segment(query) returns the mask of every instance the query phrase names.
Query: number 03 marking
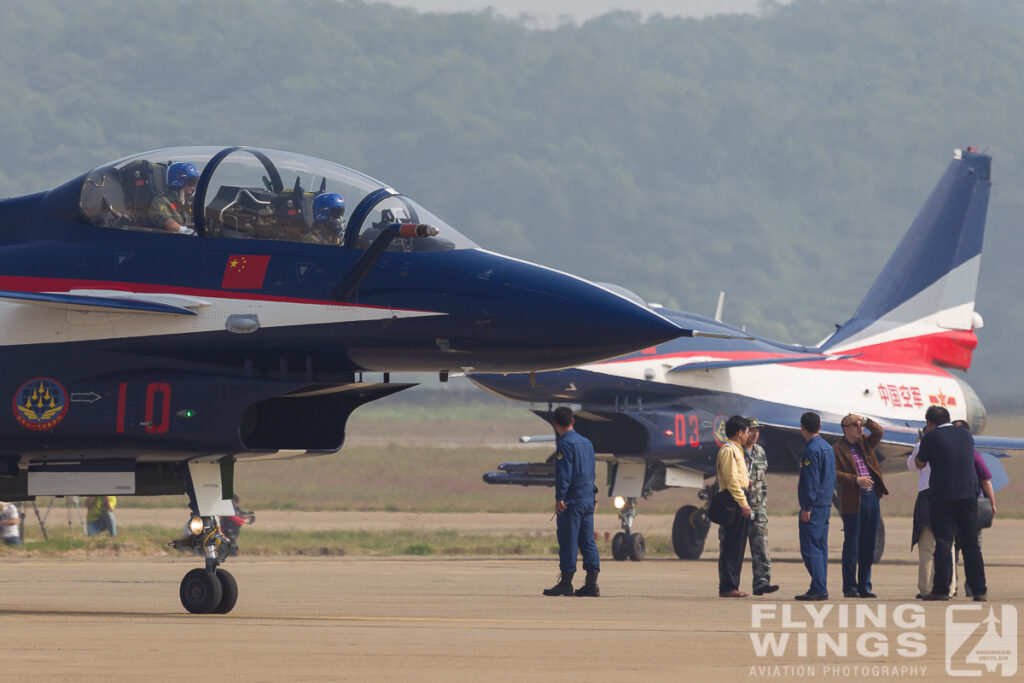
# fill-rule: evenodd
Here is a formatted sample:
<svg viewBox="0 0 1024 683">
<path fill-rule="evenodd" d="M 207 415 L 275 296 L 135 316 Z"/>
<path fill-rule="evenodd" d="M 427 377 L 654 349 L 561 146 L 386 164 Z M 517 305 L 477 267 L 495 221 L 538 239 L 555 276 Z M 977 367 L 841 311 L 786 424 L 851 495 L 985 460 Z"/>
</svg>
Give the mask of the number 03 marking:
<svg viewBox="0 0 1024 683">
<path fill-rule="evenodd" d="M 675 445 L 679 447 L 686 447 L 699 448 L 700 444 L 699 421 L 699 416 L 696 414 L 675 414 Z"/>
</svg>

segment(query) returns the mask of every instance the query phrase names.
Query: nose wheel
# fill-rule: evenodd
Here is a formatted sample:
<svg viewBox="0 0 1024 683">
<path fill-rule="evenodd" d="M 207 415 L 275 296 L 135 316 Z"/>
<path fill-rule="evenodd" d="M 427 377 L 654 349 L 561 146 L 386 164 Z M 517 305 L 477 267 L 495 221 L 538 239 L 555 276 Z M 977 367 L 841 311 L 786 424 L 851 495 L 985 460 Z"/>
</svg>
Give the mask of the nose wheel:
<svg viewBox="0 0 1024 683">
<path fill-rule="evenodd" d="M 197 568 L 188 572 L 182 580 L 179 593 L 182 604 L 187 611 L 194 614 L 227 614 L 234 608 L 238 597 L 238 589 L 236 579 L 226 570 L 218 568 L 212 572 L 204 568 Z"/>
<path fill-rule="evenodd" d="M 175 548 L 202 551 L 206 558 L 206 567 L 190 570 L 181 581 L 179 595 L 183 607 L 189 612 L 195 614 L 227 614 L 235 607 L 238 597 L 238 587 L 235 578 L 226 570 L 218 566 L 238 548 L 232 541 L 222 534 L 214 517 L 203 517 L 202 522 L 202 532 L 172 541 L 170 545 Z"/>
<path fill-rule="evenodd" d="M 612 540 L 612 555 L 614 560 L 621 561 L 628 559 L 634 561 L 642 561 L 646 554 L 646 543 L 642 534 L 632 532 L 631 527 L 637 513 L 637 498 L 628 498 L 624 507 L 620 509 L 619 516 L 623 531 L 616 534 Z"/>
</svg>

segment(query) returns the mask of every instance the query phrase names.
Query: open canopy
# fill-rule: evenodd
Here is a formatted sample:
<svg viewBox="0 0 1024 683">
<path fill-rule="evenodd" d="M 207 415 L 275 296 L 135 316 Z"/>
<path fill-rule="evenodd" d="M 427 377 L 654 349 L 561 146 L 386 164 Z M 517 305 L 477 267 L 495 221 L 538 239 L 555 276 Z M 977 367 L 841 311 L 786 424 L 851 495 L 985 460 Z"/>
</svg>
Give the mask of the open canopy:
<svg viewBox="0 0 1024 683">
<path fill-rule="evenodd" d="M 145 152 L 100 166 L 86 175 L 78 204 L 83 215 L 92 225 L 122 229 L 193 234 L 203 238 L 264 239 L 365 248 L 382 229 L 395 223 L 426 223 L 438 229 L 438 236 L 424 239 L 395 239 L 389 250 L 422 251 L 475 248 L 476 244 L 412 200 L 371 177 L 335 163 L 295 153 L 244 147 L 182 147 Z M 314 209 L 330 206 L 332 212 Z"/>
</svg>

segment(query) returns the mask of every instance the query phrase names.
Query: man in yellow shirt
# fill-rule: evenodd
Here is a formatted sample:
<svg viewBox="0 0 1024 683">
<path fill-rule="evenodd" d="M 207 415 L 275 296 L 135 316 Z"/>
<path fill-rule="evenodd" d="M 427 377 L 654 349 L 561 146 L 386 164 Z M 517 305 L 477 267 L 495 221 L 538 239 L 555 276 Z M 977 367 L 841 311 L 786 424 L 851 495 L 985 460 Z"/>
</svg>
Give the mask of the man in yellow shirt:
<svg viewBox="0 0 1024 683">
<path fill-rule="evenodd" d="M 86 532 L 88 536 L 95 536 L 107 530 L 113 538 L 117 536 L 116 520 L 113 511 L 117 503 L 116 496 L 93 496 L 86 499 L 88 508 L 86 520 L 87 524 Z"/>
<path fill-rule="evenodd" d="M 751 509 L 746 496 L 746 490 L 750 484 L 744 453 L 744 445 L 748 436 L 749 423 L 743 416 L 735 415 L 727 420 L 725 430 L 728 441 L 720 448 L 717 458 L 718 490 L 730 492 L 741 512 L 730 525 L 719 525 L 720 550 L 719 563 L 719 597 L 746 597 L 747 593 L 739 591 L 740 575 L 750 528 Z"/>
</svg>

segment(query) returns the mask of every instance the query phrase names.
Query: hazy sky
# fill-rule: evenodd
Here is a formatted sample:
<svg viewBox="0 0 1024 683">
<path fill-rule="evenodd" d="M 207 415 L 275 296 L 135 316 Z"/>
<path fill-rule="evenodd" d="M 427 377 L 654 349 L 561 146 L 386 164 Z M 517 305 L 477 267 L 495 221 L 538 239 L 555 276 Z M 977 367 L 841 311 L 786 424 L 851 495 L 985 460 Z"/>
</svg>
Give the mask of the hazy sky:
<svg viewBox="0 0 1024 683">
<path fill-rule="evenodd" d="M 453 12 L 480 11 L 492 7 L 500 14 L 511 17 L 517 17 L 522 14 L 532 15 L 544 24 L 556 25 L 560 17 L 568 15 L 578 22 L 603 14 L 614 9 L 625 9 L 639 12 L 645 16 L 658 13 L 668 16 L 700 17 L 720 13 L 748 13 L 757 11 L 762 0 L 373 0 L 399 6 L 411 7 L 424 12 Z"/>
</svg>

